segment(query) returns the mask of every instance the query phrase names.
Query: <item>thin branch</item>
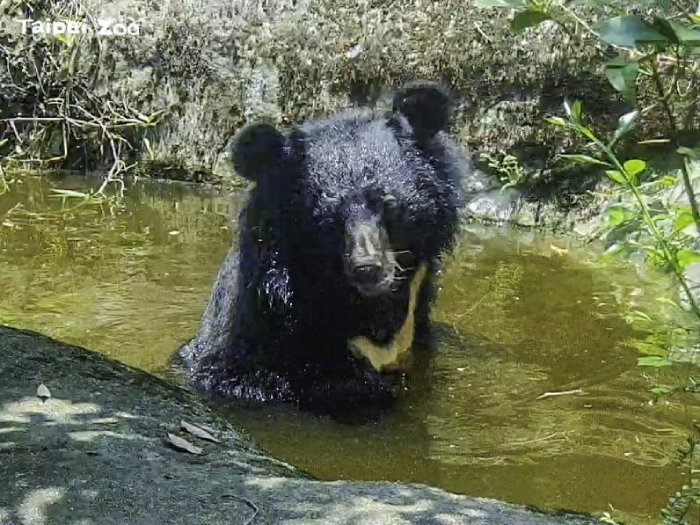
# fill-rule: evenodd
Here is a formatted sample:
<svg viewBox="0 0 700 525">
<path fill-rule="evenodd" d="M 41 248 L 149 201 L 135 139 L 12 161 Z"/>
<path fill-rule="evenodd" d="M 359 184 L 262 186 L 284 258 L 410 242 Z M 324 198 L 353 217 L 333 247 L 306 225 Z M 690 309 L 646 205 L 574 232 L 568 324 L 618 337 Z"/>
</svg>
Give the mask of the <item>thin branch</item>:
<svg viewBox="0 0 700 525">
<path fill-rule="evenodd" d="M 679 129 L 673 109 L 670 100 L 670 93 L 665 92 L 658 68 L 655 62 L 652 61 L 651 65 L 652 69 L 652 79 L 660 99 L 661 106 L 666 116 L 671 134 L 670 139 L 675 150 L 680 146 L 678 139 L 679 135 Z M 681 168 L 682 179 L 691 209 L 691 213 L 698 233 L 700 234 L 700 212 L 687 165 L 684 158 Z M 677 71 L 680 66 L 677 66 L 674 72 L 674 83 L 677 77 Z"/>
</svg>

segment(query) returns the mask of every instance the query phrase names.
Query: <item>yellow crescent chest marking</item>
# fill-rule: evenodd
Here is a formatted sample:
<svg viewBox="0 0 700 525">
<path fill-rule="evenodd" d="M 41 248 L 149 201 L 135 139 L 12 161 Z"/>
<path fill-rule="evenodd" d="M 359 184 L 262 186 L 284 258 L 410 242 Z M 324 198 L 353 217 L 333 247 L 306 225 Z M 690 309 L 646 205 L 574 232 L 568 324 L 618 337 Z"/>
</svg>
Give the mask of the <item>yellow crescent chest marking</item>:
<svg viewBox="0 0 700 525">
<path fill-rule="evenodd" d="M 379 345 L 364 336 L 356 336 L 348 342 L 349 348 L 355 355 L 362 356 L 368 359 L 373 367 L 379 371 L 389 368 L 398 368 L 407 356 L 413 344 L 415 332 L 415 311 L 418 293 L 427 273 L 427 264 L 422 263 L 414 275 L 410 283 L 408 307 L 406 317 L 401 327 L 396 333 L 390 342 L 385 345 Z"/>
</svg>

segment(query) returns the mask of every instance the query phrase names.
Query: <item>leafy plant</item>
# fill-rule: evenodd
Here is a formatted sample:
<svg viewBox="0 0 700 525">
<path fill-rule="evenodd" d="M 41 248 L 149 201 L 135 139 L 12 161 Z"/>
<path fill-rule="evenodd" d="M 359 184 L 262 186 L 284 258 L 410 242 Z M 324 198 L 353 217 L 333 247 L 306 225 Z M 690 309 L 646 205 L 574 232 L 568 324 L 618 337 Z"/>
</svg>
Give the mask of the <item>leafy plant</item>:
<svg viewBox="0 0 700 525">
<path fill-rule="evenodd" d="M 526 177 L 524 169 L 517 157 L 505 153 L 498 156 L 486 152 L 482 154 L 482 158 L 486 161 L 489 167 L 495 172 L 498 177 L 503 189 L 516 186 L 524 181 Z"/>
<path fill-rule="evenodd" d="M 677 279 L 685 295 L 690 308 L 700 321 L 700 309 L 684 274 L 684 270 L 689 264 L 700 261 L 700 252 L 684 248 L 686 238 L 683 234 L 683 227 L 687 226 L 689 221 L 693 222 L 697 208 L 693 198 L 689 207 L 678 207 L 674 209 L 653 207 L 641 188 L 641 178 L 647 168 L 646 162 L 640 159 L 632 159 L 622 162 L 616 153 L 615 148 L 630 130 L 638 115 L 636 110 L 619 118 L 619 125 L 609 140 L 603 140 L 585 125 L 581 101 L 576 101 L 571 105 L 565 104 L 567 118 L 555 117 L 549 119 L 550 123 L 567 129 L 586 139 L 600 158 L 582 154 L 561 155 L 573 161 L 604 166 L 608 170 L 604 172 L 612 182 L 625 188 L 633 198 L 632 205 L 620 204 L 607 207 L 606 217 L 609 224 L 614 227 L 633 222 L 642 224 L 651 238 L 651 243 L 627 242 L 617 247 L 619 252 L 641 251 L 653 260 L 665 264 L 672 272 Z M 675 226 L 671 232 L 665 232 L 660 225 L 662 222 L 671 223 Z"/>
<path fill-rule="evenodd" d="M 669 270 L 678 284 L 685 304 L 694 317 L 697 330 L 700 325 L 700 304 L 686 273 L 689 267 L 700 262 L 700 253 L 696 248 L 700 233 L 700 213 L 691 175 L 690 161 L 700 161 L 700 150 L 682 142 L 693 128 L 697 111 L 700 59 L 700 15 L 682 11 L 682 5 L 672 2 L 677 13 L 667 16 L 662 10 L 644 9 L 637 5 L 623 5 L 614 16 L 588 22 L 563 2 L 527 0 L 476 0 L 480 6 L 513 9 L 511 28 L 515 33 L 538 25 L 546 20 L 558 24 L 574 37 L 581 28 L 595 43 L 605 60 L 603 73 L 613 89 L 636 108 L 620 117 L 616 128 L 610 133 L 601 134 L 594 131 L 586 118 L 582 102 L 564 103 L 565 115 L 548 118 L 549 122 L 577 136 L 584 144 L 582 153 L 561 155 L 570 161 L 600 167 L 622 196 L 621 202 L 608 206 L 604 213 L 609 230 L 621 233 L 611 251 L 624 254 L 641 253 L 648 260 Z M 642 118 L 655 113 L 664 121 L 665 137 L 642 142 L 667 142 L 678 156 L 680 168 L 677 175 L 658 176 L 652 173 L 646 161 L 636 156 L 627 159 L 623 145 Z M 674 495 L 662 513 L 663 523 L 683 524 L 692 506 L 700 506 L 700 482 L 693 467 L 697 437 L 688 437 L 688 483 Z M 668 348 L 664 349 L 652 341 L 647 348 L 638 349 L 642 355 L 637 361 L 640 366 L 657 368 L 671 365 Z M 652 393 L 657 397 L 680 391 L 693 391 L 689 386 L 658 385 Z M 668 198 L 669 191 L 678 187 L 682 198 Z M 638 317 L 650 319 L 644 312 L 634 312 Z M 638 12 L 627 12 L 630 7 Z"/>
</svg>

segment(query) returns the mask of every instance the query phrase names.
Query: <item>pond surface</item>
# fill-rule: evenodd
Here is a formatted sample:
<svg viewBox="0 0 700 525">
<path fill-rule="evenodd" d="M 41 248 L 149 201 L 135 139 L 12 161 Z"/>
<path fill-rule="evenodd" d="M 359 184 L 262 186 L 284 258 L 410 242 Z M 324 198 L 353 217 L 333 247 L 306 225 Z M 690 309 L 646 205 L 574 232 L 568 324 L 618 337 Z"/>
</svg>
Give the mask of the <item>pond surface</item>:
<svg viewBox="0 0 700 525">
<path fill-rule="evenodd" d="M 619 265 L 595 268 L 592 254 L 553 236 L 501 228 L 468 227 L 447 266 L 433 317 L 442 339 L 434 359 L 412 377 L 396 409 L 376 423 L 359 426 L 343 425 L 283 408 L 229 408 L 237 423 L 274 455 L 325 479 L 399 480 L 436 485 L 455 492 L 556 509 L 561 508 L 599 513 L 609 511 L 634 523 L 656 522 L 660 509 L 687 478 L 687 468 L 677 463 L 678 452 L 698 415 L 696 399 L 677 397 L 655 403 L 649 389 L 658 384 L 676 384 L 690 373 L 683 366 L 657 370 L 637 367 L 635 347 L 669 336 L 664 324 L 657 323 L 653 332 L 635 329 L 624 319 L 637 308 L 658 316 L 671 287 L 664 278 Z M 0 197 L 0 323 L 30 329 L 88 348 L 162 376 L 172 352 L 195 332 L 219 266 L 232 240 L 228 217 L 237 215 L 244 194 L 223 195 L 211 190 L 164 183 L 145 183 L 129 188 L 121 206 L 85 204 L 52 196 L 52 188 L 84 189 L 97 184 L 83 179 L 52 180 L 27 177 Z M 577 393 L 540 396 L 570 391 Z"/>
</svg>

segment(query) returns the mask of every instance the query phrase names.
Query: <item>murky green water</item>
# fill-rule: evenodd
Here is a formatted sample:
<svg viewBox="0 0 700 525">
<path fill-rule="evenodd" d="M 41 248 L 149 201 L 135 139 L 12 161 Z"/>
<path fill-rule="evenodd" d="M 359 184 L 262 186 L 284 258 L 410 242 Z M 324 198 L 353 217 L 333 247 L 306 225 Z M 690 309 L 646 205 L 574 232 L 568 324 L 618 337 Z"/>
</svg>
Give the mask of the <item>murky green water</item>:
<svg viewBox="0 0 700 525">
<path fill-rule="evenodd" d="M 351 427 L 284 409 L 230 409 L 239 424 L 272 453 L 325 479 L 402 480 L 433 484 L 457 492 L 546 507 L 600 512 L 618 509 L 632 524 L 655 520 L 659 510 L 685 480 L 685 470 L 676 464 L 677 452 L 699 412 L 691 397 L 652 404 L 649 389 L 657 383 L 675 383 L 688 372 L 682 368 L 652 370 L 639 368 L 629 343 L 641 343 L 649 335 L 632 329 L 620 315 L 636 304 L 652 313 L 663 306 L 655 300 L 668 294 L 668 283 L 657 275 L 639 275 L 628 268 L 591 269 L 588 253 L 569 246 L 562 239 L 504 229 L 474 228 L 464 234 L 453 258 L 448 263 L 434 317 L 441 335 L 440 352 L 412 380 L 396 410 L 375 424 Z M 85 205 L 50 197 L 50 187 L 86 187 L 80 179 L 52 183 L 30 177 L 0 198 L 0 323 L 32 329 L 94 350 L 161 375 L 172 352 L 194 333 L 216 273 L 231 240 L 227 219 L 240 209 L 241 195 L 228 196 L 172 184 L 147 184 L 131 188 L 122 207 Z M 579 390 L 583 393 L 539 398 L 543 393 Z"/>
</svg>

